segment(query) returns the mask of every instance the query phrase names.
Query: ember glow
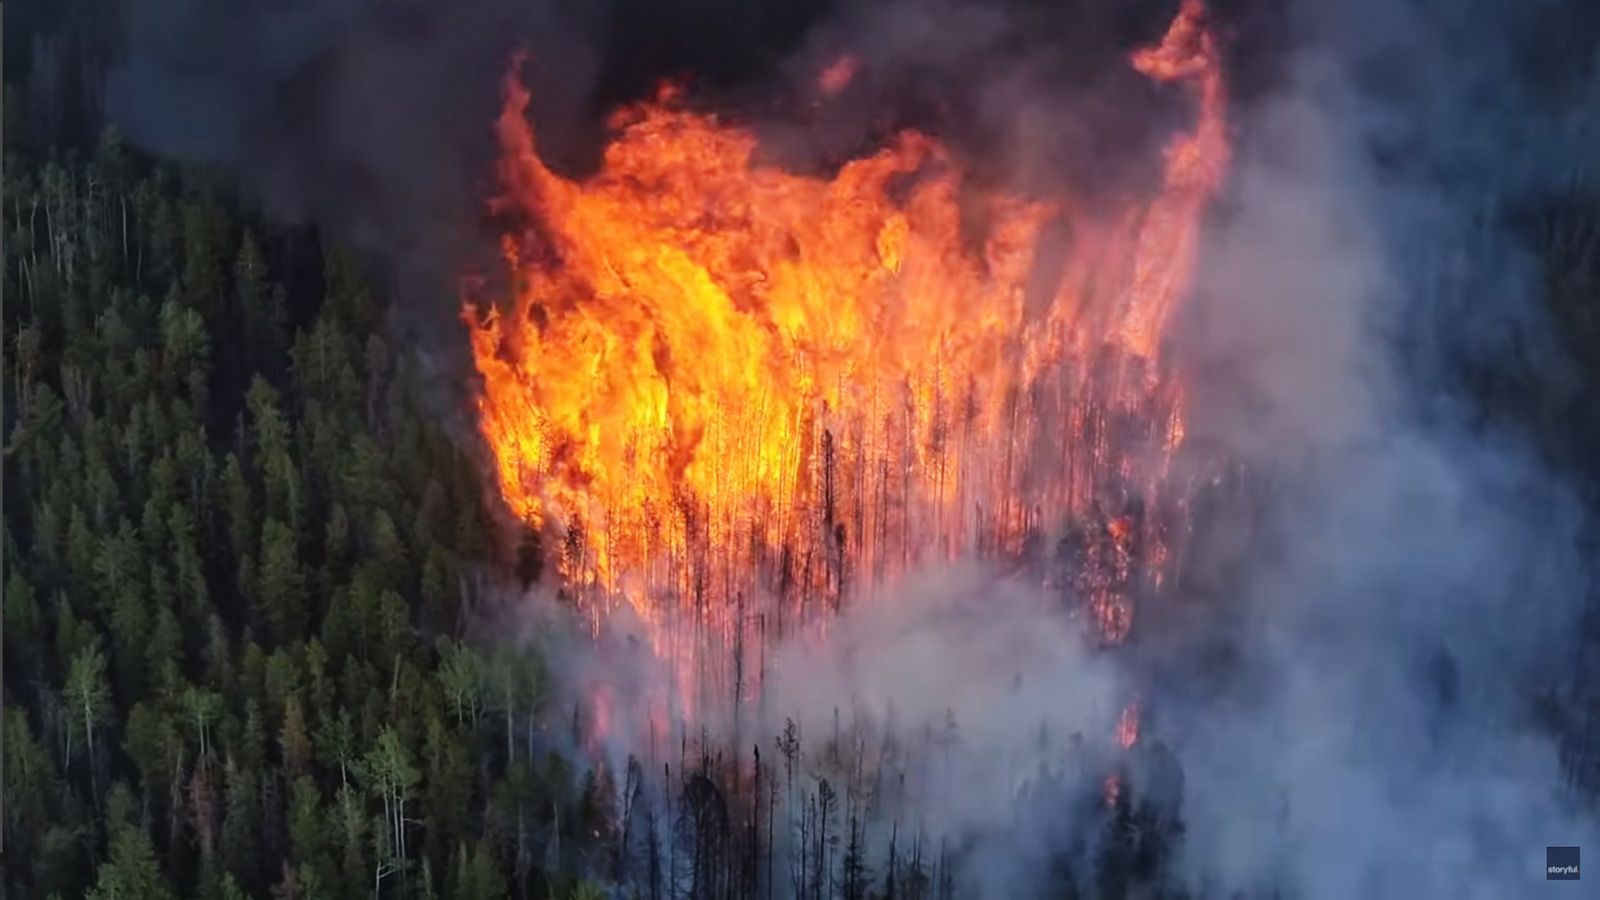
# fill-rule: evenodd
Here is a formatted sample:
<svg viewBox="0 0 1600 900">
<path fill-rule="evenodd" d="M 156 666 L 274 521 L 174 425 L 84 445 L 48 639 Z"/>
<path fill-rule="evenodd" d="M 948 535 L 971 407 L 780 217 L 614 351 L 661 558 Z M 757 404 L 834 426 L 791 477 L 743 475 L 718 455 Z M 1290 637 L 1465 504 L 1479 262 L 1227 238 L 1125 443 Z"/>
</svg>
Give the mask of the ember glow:
<svg viewBox="0 0 1600 900">
<path fill-rule="evenodd" d="M 1161 181 L 1109 211 L 1088 211 L 1070 195 L 1034 197 L 977 186 L 953 152 L 926 134 L 905 132 L 827 176 L 792 173 L 762 161 L 753 132 L 687 106 L 674 88 L 616 114 L 600 171 L 577 182 L 547 168 L 527 118 L 530 94 L 513 76 L 498 125 L 502 209 L 528 225 L 502 238 L 515 295 L 466 309 L 481 387 L 480 421 L 506 505 L 549 539 L 567 590 L 596 626 L 622 603 L 636 611 L 657 654 L 684 672 L 680 686 L 749 683 L 760 677 L 745 632 L 827 631 L 826 611 L 872 596 L 918 562 L 971 557 L 1018 559 L 1038 541 L 1063 535 L 1079 557 L 1066 577 L 1103 643 L 1123 640 L 1132 624 L 1135 594 L 1160 588 L 1181 518 L 1181 495 L 1168 487 L 1170 462 L 1184 438 L 1183 386 L 1163 361 L 1163 336 L 1192 279 L 1200 218 L 1228 163 L 1223 75 L 1199 0 L 1187 0 L 1160 44 L 1134 54 L 1129 64 L 1192 99 L 1192 124 L 1169 141 Z M 824 93 L 840 90 L 857 69 L 851 57 L 821 75 Z M 1070 244 L 1048 242 L 1052 220 L 1070 222 Z"/>
<path fill-rule="evenodd" d="M 1125 707 L 1119 718 L 1115 734 L 1115 739 L 1118 746 L 1125 750 L 1130 749 L 1137 743 L 1139 735 L 1139 708 L 1137 702 L 1132 702 Z"/>
<path fill-rule="evenodd" d="M 860 67 L 859 58 L 851 55 L 845 55 L 837 59 L 822 70 L 817 82 L 819 91 L 826 96 L 836 95 L 845 89 L 855 77 Z"/>
</svg>

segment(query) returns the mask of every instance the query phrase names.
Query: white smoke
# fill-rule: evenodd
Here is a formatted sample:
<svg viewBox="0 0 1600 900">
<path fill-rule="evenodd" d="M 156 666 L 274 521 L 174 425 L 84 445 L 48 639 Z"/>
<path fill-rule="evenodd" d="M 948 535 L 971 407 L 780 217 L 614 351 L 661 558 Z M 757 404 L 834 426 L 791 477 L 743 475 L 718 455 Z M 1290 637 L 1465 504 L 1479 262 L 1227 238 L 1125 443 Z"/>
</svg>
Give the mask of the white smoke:
<svg viewBox="0 0 1600 900">
<path fill-rule="evenodd" d="M 891 724 L 903 741 L 954 727 L 953 742 L 943 748 L 937 784 L 915 811 L 934 831 L 956 833 L 1000 827 L 1013 821 L 1018 791 L 1043 768 L 1059 764 L 1071 735 L 1085 736 L 1097 749 L 1078 762 L 1084 766 L 1107 759 L 1117 720 L 1130 694 L 1107 658 L 1095 656 L 1083 641 L 1084 628 L 1034 586 L 1005 580 L 973 563 L 921 571 L 882 597 L 854 607 L 828 626 L 825 640 L 800 638 L 775 648 L 765 706 L 782 717 L 792 717 L 811 737 L 828 736 L 838 714 L 847 727 L 863 718 Z"/>
</svg>

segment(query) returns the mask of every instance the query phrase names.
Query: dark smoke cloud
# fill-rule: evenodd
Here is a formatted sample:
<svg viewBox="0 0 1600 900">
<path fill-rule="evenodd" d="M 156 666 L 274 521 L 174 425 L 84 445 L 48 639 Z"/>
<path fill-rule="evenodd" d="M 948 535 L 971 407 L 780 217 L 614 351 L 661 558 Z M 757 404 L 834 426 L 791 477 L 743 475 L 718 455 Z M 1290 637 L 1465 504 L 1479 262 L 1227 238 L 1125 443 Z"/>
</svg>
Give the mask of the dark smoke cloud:
<svg viewBox="0 0 1600 900">
<path fill-rule="evenodd" d="M 422 281 L 418 293 L 450 292 L 451 267 L 467 259 L 490 156 L 487 127 L 498 106 L 498 79 L 516 42 L 588 28 L 582 20 L 546 4 L 477 0 L 446 5 L 404 0 L 160 0 L 136 5 L 124 54 L 108 78 L 107 113 L 133 143 L 169 157 L 218 165 L 234 175 L 248 199 L 279 217 L 314 220 L 344 239 L 401 261 L 404 278 Z M 570 73 L 579 85 L 592 81 L 593 62 L 582 41 L 547 40 L 546 64 Z M 574 99 L 552 89 L 548 109 L 560 114 Z"/>
<path fill-rule="evenodd" d="M 527 75 L 537 91 L 543 149 L 567 166 L 582 167 L 598 142 L 598 121 L 605 107 L 636 96 L 664 75 L 707 68 L 731 77 L 754 66 L 751 56 L 773 48 L 762 23 L 738 12 L 750 4 L 483 0 L 443 4 L 417 0 L 155 0 L 135 5 L 123 53 L 108 77 L 107 114 L 133 142 L 166 156 L 221 165 L 232 171 L 255 200 L 280 216 L 308 217 L 403 260 L 408 252 L 436 252 L 441 227 L 470 227 L 492 185 L 491 123 L 500 105 L 500 81 L 515 50 L 527 50 L 532 58 Z"/>
<path fill-rule="evenodd" d="M 1522 433 L 1483 428 L 1458 377 L 1461 357 L 1494 360 L 1515 342 L 1542 365 L 1560 366 L 1541 308 L 1534 252 L 1503 211 L 1519 202 L 1588 187 L 1596 139 L 1595 6 L 1575 1 L 1218 3 L 1215 11 L 1234 40 L 1239 160 L 1206 242 L 1200 290 L 1173 348 L 1192 376 L 1191 444 L 1238 461 L 1245 475 L 1216 482 L 1203 499 L 1179 598 L 1152 613 L 1121 671 L 1083 653 L 1052 614 L 969 571 L 940 584 L 913 583 L 896 606 L 850 618 L 833 653 L 803 658 L 815 677 L 783 684 L 784 703 L 815 717 L 866 699 L 932 715 L 934 698 L 964 695 L 963 728 L 975 736 L 969 795 L 944 798 L 947 818 L 1005 836 L 975 850 L 995 896 L 1026 896 L 1044 868 L 1035 840 L 1071 842 L 1083 819 L 1027 814 L 1020 825 L 997 825 L 1040 719 L 1064 716 L 1087 733 L 1102 733 L 1128 679 L 1146 686 L 1147 740 L 1169 743 L 1183 769 L 1184 881 L 1221 892 L 1286 887 L 1298 896 L 1524 896 L 1541 889 L 1545 844 L 1600 845 L 1595 818 L 1562 795 L 1556 738 L 1535 709 L 1569 686 L 1578 614 L 1593 564 L 1580 548 L 1590 517 L 1568 474 L 1551 469 Z M 270 2 L 147 2 L 107 96 L 111 114 L 133 140 L 160 153 L 227 165 L 270 210 L 315 218 L 432 275 L 446 309 L 453 266 L 474 253 L 500 77 L 512 47 L 528 47 L 544 143 L 572 171 L 592 163 L 599 111 L 676 69 L 703 71 L 719 101 L 757 117 L 764 97 L 803 97 L 820 62 L 847 50 L 863 55 L 862 82 L 810 120 L 764 120 L 774 151 L 819 166 L 873 140 L 886 114 L 944 125 L 994 169 L 1026 181 L 1115 182 L 1145 174 L 1161 133 L 1161 116 L 1182 110 L 1113 62 L 1158 31 L 1175 4 L 1079 3 L 1057 13 L 1020 5 L 903 1 L 794 17 L 685 3 L 586 5 L 477 0 L 442 6 L 396 0 Z M 985 651 L 1025 635 L 1061 638 L 999 666 Z M 964 611 L 998 596 L 1009 603 L 978 629 Z M 612 660 L 559 660 L 560 671 L 587 679 Z M 639 681 L 660 675 L 631 650 Z"/>
<path fill-rule="evenodd" d="M 133 143 L 167 157 L 220 165 L 234 175 L 253 202 L 284 218 L 312 220 L 395 261 L 423 305 L 488 244 L 478 231 L 484 198 L 493 192 L 491 126 L 500 104 L 500 81 L 515 50 L 526 50 L 541 150 L 560 168 L 580 174 L 596 165 L 608 110 L 648 93 L 663 77 L 693 76 L 703 100 L 769 126 L 769 146 L 797 165 L 827 165 L 859 152 L 891 129 L 911 125 L 939 128 L 1007 171 L 1026 165 L 1036 175 L 1067 176 L 1087 190 L 1154 169 L 1159 137 L 1170 129 L 1157 116 L 1127 114 L 1132 102 L 1161 109 L 1158 93 L 1120 62 L 1128 48 L 1158 36 L 1174 5 L 1163 0 L 1118 5 L 936 2 L 844 4 L 832 18 L 829 2 L 754 4 L 731 0 L 603 0 L 470 0 L 446 5 L 417 0 L 156 0 L 135 4 L 124 49 L 107 80 L 107 115 Z M 815 97 L 810 84 L 823 63 L 845 51 L 864 57 L 867 69 L 855 90 L 810 118 L 790 115 Z M 1009 160 L 1000 150 L 1030 148 L 1027 158 Z M 1165 112 L 1181 111 L 1169 95 Z M 1039 114 L 1017 114 L 1026 103 Z"/>
</svg>

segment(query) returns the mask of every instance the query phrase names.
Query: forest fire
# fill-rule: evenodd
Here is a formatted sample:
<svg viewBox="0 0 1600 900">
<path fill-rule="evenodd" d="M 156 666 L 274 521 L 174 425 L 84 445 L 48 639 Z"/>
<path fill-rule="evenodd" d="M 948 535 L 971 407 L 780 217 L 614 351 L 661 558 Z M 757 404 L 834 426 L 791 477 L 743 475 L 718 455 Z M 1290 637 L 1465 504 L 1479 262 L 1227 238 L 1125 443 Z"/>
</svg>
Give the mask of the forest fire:
<svg viewBox="0 0 1600 900">
<path fill-rule="evenodd" d="M 1256 0 L 796 0 L 77 2 L 27 5 L 7 23 L 0 283 L 0 719 L 0 897 L 690 900 L 958 900 L 1534 896 L 1540 841 L 1547 879 L 1576 879 L 1577 850 L 1600 846 L 1600 300 L 1600 4 Z"/>
<path fill-rule="evenodd" d="M 466 309 L 481 386 L 480 419 L 506 505 L 560 544 L 558 567 L 567 590 L 594 625 L 624 603 L 643 621 L 655 652 L 682 672 L 679 689 L 755 682 L 761 668 L 742 659 L 751 623 L 768 633 L 827 628 L 825 612 L 873 594 L 923 560 L 1020 558 L 1042 539 L 1063 535 L 1065 588 L 1083 604 L 1099 642 L 1119 643 L 1132 627 L 1134 595 L 1162 585 L 1183 501 L 1167 484 L 1170 460 L 1184 439 L 1183 387 L 1162 359 L 1162 337 L 1192 278 L 1199 221 L 1227 166 L 1225 91 L 1219 57 L 1199 0 L 1186 0 L 1161 42 L 1131 56 L 1134 69 L 1191 97 L 1192 125 L 1168 143 L 1161 182 L 1150 194 L 1091 211 L 1070 196 L 1030 197 L 976 185 L 960 159 L 932 136 L 907 131 L 827 176 L 792 173 L 762 161 L 752 132 L 687 107 L 674 88 L 616 114 L 600 171 L 584 181 L 567 180 L 545 165 L 528 122 L 529 91 L 510 77 L 498 130 L 503 195 L 495 202 L 533 224 L 502 239 L 516 294 L 493 308 Z M 820 74 L 824 94 L 841 91 L 858 69 L 849 56 Z M 1055 221 L 1070 222 L 1072 242 L 1058 247 L 1045 238 Z M 1042 288 L 1037 272 L 1060 272 Z"/>
</svg>

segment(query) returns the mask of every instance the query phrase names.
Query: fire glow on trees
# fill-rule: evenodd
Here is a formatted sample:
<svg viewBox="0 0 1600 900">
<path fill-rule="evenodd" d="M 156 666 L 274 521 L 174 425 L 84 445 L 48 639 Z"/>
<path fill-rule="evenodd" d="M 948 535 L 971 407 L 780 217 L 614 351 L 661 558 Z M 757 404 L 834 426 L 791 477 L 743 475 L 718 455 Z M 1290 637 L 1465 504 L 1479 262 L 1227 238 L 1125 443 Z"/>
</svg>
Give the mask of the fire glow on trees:
<svg viewBox="0 0 1600 900">
<path fill-rule="evenodd" d="M 791 173 L 757 161 L 754 135 L 684 106 L 673 88 L 617 114 L 599 173 L 579 183 L 554 174 L 541 159 L 526 114 L 530 95 L 513 76 L 497 126 L 503 194 L 496 202 L 533 224 L 502 239 L 515 295 L 487 312 L 470 303 L 466 314 L 481 384 L 480 419 L 507 506 L 531 524 L 564 538 L 558 567 L 568 589 L 595 624 L 622 602 L 636 610 L 661 658 L 680 661 L 686 684 L 711 674 L 749 681 L 756 667 L 703 659 L 708 634 L 732 649 L 755 614 L 763 629 L 828 628 L 822 612 L 873 592 L 921 560 L 1021 556 L 1028 541 L 1065 524 L 1086 537 L 1070 576 L 1105 643 L 1127 635 L 1137 585 L 1158 586 L 1173 554 L 1168 464 L 1184 436 L 1182 385 L 1162 363 L 1162 335 L 1192 278 L 1200 217 L 1228 165 L 1223 72 L 1199 0 L 1186 0 L 1160 44 L 1133 54 L 1130 64 L 1149 78 L 1178 85 L 1193 99 L 1193 125 L 1168 143 L 1160 188 L 1109 213 L 1086 211 L 1069 196 L 1030 198 L 979 188 L 939 141 L 907 131 L 827 177 Z M 1071 221 L 1070 246 L 1046 246 L 1047 224 Z M 1046 257 L 1059 265 L 1059 280 L 1040 291 L 1035 262 Z M 829 69 L 819 83 L 825 90 L 848 76 Z"/>
</svg>

